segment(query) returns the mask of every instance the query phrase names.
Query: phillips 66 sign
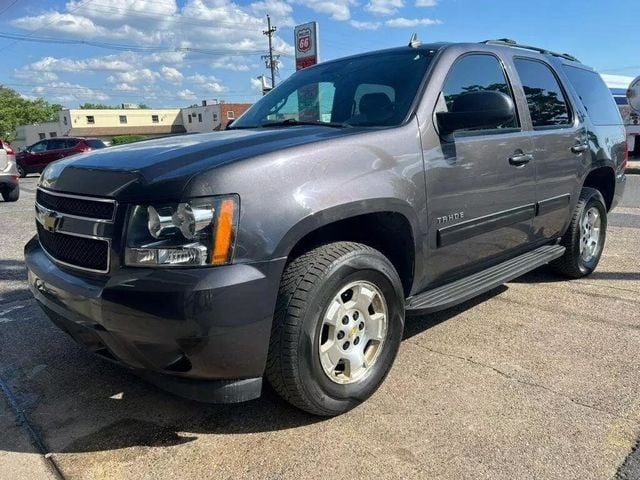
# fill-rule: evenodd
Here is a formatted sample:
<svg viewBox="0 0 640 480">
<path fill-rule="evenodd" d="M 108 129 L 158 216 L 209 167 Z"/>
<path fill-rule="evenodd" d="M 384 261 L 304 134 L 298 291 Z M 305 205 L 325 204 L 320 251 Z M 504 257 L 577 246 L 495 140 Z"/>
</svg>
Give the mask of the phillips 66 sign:
<svg viewBox="0 0 640 480">
<path fill-rule="evenodd" d="M 295 27 L 294 31 L 296 70 L 300 70 L 309 66 L 317 64 L 319 60 L 318 29 L 318 25 L 317 22 L 309 22 Z"/>
</svg>

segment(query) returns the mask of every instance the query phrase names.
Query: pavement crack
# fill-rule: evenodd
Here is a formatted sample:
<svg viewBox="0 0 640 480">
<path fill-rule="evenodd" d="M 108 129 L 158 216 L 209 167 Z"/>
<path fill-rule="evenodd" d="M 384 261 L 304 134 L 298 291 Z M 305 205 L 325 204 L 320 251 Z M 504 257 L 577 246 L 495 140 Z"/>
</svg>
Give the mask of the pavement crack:
<svg viewBox="0 0 640 480">
<path fill-rule="evenodd" d="M 59 480 L 64 480 L 64 476 L 56 463 L 43 438 L 34 428 L 28 418 L 25 411 L 21 406 L 7 382 L 0 376 L 0 389 L 4 395 L 10 407 L 16 416 L 19 424 L 26 432 L 42 455 L 52 474 Z"/>
<path fill-rule="evenodd" d="M 632 423 L 636 426 L 640 426 L 638 421 L 629 417 L 580 401 L 564 393 L 541 384 L 520 379 L 491 365 L 477 361 L 470 357 L 463 356 L 444 352 L 413 342 L 409 343 L 435 354 L 460 360 L 482 368 L 491 370 L 509 380 L 524 385 L 544 390 L 555 396 L 561 397 L 576 405 L 596 411 L 619 419 L 628 421 Z"/>
</svg>

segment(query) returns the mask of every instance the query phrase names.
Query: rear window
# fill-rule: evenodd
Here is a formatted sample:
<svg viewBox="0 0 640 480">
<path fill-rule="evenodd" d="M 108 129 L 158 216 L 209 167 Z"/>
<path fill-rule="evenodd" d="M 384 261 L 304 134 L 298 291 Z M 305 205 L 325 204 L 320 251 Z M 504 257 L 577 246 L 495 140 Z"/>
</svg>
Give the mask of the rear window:
<svg viewBox="0 0 640 480">
<path fill-rule="evenodd" d="M 623 123 L 616 102 L 614 101 L 610 91 L 600 76 L 595 72 L 566 65 L 562 67 L 578 94 L 593 123 L 597 125 L 619 125 Z"/>
<path fill-rule="evenodd" d="M 522 84 L 527 101 L 534 129 L 543 128 L 554 128 L 568 126 L 571 122 L 571 117 L 567 101 L 555 75 L 548 65 L 540 61 L 519 58 L 514 60 L 515 67 Z"/>
<path fill-rule="evenodd" d="M 103 141 L 93 139 L 95 140 L 85 140 L 85 141 L 91 148 L 96 149 L 104 148 L 107 146 L 106 145 Z"/>
</svg>

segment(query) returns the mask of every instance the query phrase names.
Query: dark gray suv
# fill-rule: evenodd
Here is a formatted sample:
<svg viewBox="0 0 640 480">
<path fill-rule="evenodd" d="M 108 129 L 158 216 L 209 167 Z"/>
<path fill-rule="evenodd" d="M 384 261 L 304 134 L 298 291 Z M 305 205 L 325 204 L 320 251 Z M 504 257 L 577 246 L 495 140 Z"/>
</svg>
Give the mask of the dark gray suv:
<svg viewBox="0 0 640 480">
<path fill-rule="evenodd" d="M 548 262 L 565 277 L 578 278 L 594 272 L 604 248 L 608 214 L 623 193 L 626 161 L 625 132 L 615 103 L 598 73 L 569 56 L 502 40 L 468 44 L 417 44 L 340 59 L 299 71 L 251 107 L 228 131 L 152 140 L 75 156 L 49 165 L 41 176 L 36 199 L 36 236 L 24 247 L 31 291 L 54 323 L 97 354 L 126 366 L 158 385 L 188 397 L 209 401 L 234 402 L 259 397 L 264 376 L 286 400 L 313 414 L 329 416 L 344 413 L 369 397 L 388 374 L 400 345 L 406 315 L 430 313 L 464 301 Z"/>
</svg>

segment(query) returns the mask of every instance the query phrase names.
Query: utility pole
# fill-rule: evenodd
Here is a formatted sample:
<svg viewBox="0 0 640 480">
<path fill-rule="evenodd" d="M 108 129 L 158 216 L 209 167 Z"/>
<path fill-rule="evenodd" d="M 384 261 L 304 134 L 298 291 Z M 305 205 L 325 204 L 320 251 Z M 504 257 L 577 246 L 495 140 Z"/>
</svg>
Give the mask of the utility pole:
<svg viewBox="0 0 640 480">
<path fill-rule="evenodd" d="M 275 88 L 275 72 L 277 68 L 277 63 L 280 55 L 274 55 L 273 53 L 272 38 L 277 29 L 274 25 L 272 28 L 271 23 L 270 17 L 268 14 L 267 16 L 268 29 L 263 31 L 263 34 L 268 36 L 269 54 L 261 57 L 265 61 L 266 67 L 270 69 L 271 73 L 271 88 Z"/>
</svg>

